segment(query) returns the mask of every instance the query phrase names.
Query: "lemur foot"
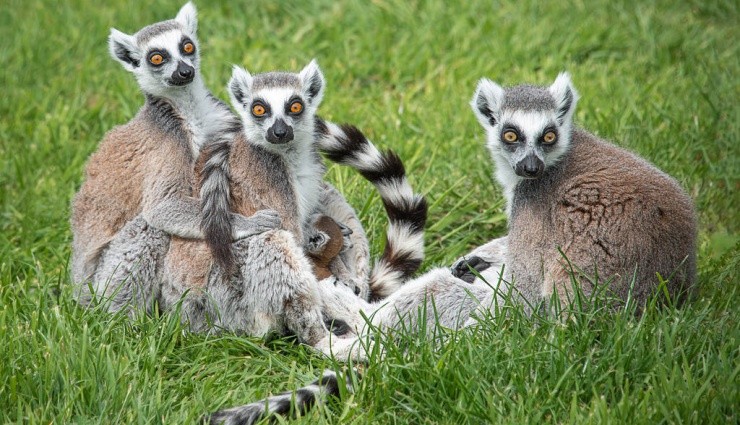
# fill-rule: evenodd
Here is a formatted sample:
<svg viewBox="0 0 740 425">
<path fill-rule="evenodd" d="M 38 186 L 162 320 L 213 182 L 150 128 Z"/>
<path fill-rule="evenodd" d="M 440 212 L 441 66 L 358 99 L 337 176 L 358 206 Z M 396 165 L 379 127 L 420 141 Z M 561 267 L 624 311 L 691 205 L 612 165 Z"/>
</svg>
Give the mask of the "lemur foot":
<svg viewBox="0 0 740 425">
<path fill-rule="evenodd" d="M 469 257 L 463 257 L 456 261 L 450 268 L 452 275 L 468 283 L 473 283 L 477 276 L 473 273 L 471 269 L 475 270 L 478 274 L 491 266 L 491 263 L 488 262 L 477 256 L 473 256 Z"/>
</svg>

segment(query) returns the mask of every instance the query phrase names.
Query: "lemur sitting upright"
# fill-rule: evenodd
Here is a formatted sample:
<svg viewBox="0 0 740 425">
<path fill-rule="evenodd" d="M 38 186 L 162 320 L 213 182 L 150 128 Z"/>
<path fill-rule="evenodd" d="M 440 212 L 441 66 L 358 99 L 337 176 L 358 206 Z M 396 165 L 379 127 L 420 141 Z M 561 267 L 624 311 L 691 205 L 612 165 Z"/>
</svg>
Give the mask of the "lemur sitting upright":
<svg viewBox="0 0 740 425">
<path fill-rule="evenodd" d="M 593 293 L 595 284 L 608 284 L 608 291 L 621 301 L 635 300 L 639 308 L 655 291 L 661 277 L 667 281 L 667 290 L 672 297 L 679 297 L 693 286 L 696 273 L 696 217 L 692 201 L 676 181 L 645 160 L 605 141 L 582 129 L 573 128 L 572 121 L 578 96 L 568 74 L 562 73 L 548 89 L 526 85 L 504 89 L 488 79 L 481 80 L 470 104 L 487 134 L 487 144 L 496 167 L 496 177 L 504 190 L 509 218 L 508 246 L 505 261 L 509 278 L 520 294 L 532 305 L 555 294 L 563 304 L 573 300 L 571 276 L 576 274 L 586 297 Z M 486 268 L 486 261 L 475 259 L 477 269 Z"/>
<path fill-rule="evenodd" d="M 238 168 L 237 161 L 225 158 L 224 152 L 207 160 L 203 175 L 203 189 L 201 193 L 204 215 L 203 226 L 207 241 L 217 261 L 227 270 L 233 259 L 222 235 L 230 233 L 227 207 L 241 213 L 249 213 L 252 200 L 273 192 L 280 186 L 285 195 L 296 198 L 296 207 L 286 207 L 281 213 L 285 227 L 308 246 L 315 216 L 325 213 L 319 197 L 325 169 L 316 149 L 321 148 L 333 161 L 353 167 L 376 186 L 389 216 L 386 250 L 370 277 L 370 287 L 376 297 L 393 290 L 388 287 L 397 287 L 418 268 L 423 257 L 423 231 L 427 209 L 425 199 L 414 193 L 406 178 L 402 161 L 392 152 L 381 153 L 357 128 L 348 125 L 340 126 L 325 122 L 314 116 L 323 95 L 324 81 L 323 75 L 314 60 L 299 74 L 273 72 L 254 76 L 236 67 L 229 87 L 232 101 L 242 117 L 247 143 L 274 156 L 284 166 L 286 175 L 250 175 L 251 171 Z M 231 157 L 239 155 L 242 148 L 237 139 L 230 148 Z M 254 188 L 269 183 L 271 191 Z M 224 182 L 233 181 L 231 188 Z M 234 190 L 243 186 L 242 193 Z"/>
<path fill-rule="evenodd" d="M 202 239 L 199 201 L 192 196 L 195 159 L 209 142 L 240 127 L 226 105 L 214 98 L 206 88 L 200 75 L 196 9 L 188 2 L 178 13 L 175 19 L 152 24 L 129 36 L 112 28 L 109 41 L 111 55 L 127 70 L 134 74 L 146 98 L 144 106 L 131 121 L 108 132 L 97 150 L 88 161 L 85 180 L 72 203 L 71 225 L 73 234 L 71 276 L 81 303 L 86 304 L 95 296 L 109 298 L 108 308 L 115 310 L 134 304 L 149 311 L 159 291 L 162 257 L 167 250 L 170 236 Z M 279 223 L 278 213 L 263 211 L 249 218 L 232 215 L 233 234 L 223 235 L 230 240 L 245 237 L 276 227 Z"/>
<path fill-rule="evenodd" d="M 422 197 L 414 194 L 405 177 L 405 171 L 398 157 L 390 152 L 382 154 L 355 128 L 348 126 L 333 128 L 317 123 L 315 113 L 323 94 L 324 79 L 316 63 L 312 62 L 299 73 L 271 72 L 254 76 L 236 66 L 228 88 L 232 101 L 243 119 L 243 130 L 229 143 L 214 144 L 204 155 L 200 197 L 203 204 L 205 239 L 215 257 L 210 256 L 203 243 L 191 240 L 174 240 L 166 261 L 166 276 L 174 276 L 162 289 L 169 304 L 183 300 L 182 311 L 196 329 L 212 326 L 258 335 L 270 332 L 292 332 L 302 341 L 324 352 L 340 356 L 350 355 L 350 344 L 333 337 L 336 344 L 329 345 L 330 335 L 323 322 L 342 318 L 324 314 L 328 310 L 339 310 L 325 305 L 328 300 L 320 298 L 318 279 L 311 273 L 309 260 L 301 251 L 307 230 L 313 231 L 315 214 L 323 214 L 323 206 L 320 202 L 323 185 L 324 166 L 317 152 L 317 137 L 333 134 L 336 139 L 331 151 L 334 160 L 355 166 L 378 187 L 390 218 L 389 243 L 380 264 L 389 266 L 390 273 L 379 275 L 376 287 L 381 288 L 385 281 L 394 286 L 408 272 L 418 267 L 423 251 L 422 239 L 427 204 Z M 242 240 L 223 249 L 220 234 L 230 234 L 230 211 L 246 216 L 263 209 L 277 210 L 281 217 L 283 230 L 274 230 Z M 199 284 L 187 279 L 186 275 L 207 277 Z M 272 258 L 280 254 L 285 260 L 277 264 Z M 363 163 L 355 165 L 356 155 L 362 155 Z M 216 258 L 216 266 L 210 269 L 210 258 Z M 230 264 L 234 264 L 237 273 L 232 276 Z"/>
</svg>

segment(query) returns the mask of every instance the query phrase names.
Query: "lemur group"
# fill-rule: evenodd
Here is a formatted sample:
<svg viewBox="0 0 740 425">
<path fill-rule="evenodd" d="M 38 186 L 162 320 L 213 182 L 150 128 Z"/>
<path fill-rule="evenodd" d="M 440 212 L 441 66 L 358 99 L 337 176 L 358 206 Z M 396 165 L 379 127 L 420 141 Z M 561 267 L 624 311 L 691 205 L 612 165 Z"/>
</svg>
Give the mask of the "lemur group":
<svg viewBox="0 0 740 425">
<path fill-rule="evenodd" d="M 504 302 L 520 306 L 527 313 L 546 311 L 580 298 L 608 297 L 616 308 L 629 302 L 641 307 L 659 290 L 678 300 L 691 292 L 696 276 L 696 215 L 691 199 L 675 180 L 644 160 L 572 124 L 578 96 L 568 73 L 561 73 L 550 86 L 521 85 L 505 88 L 483 77 L 476 87 L 470 105 L 485 132 L 486 142 L 506 203 L 509 233 L 472 250 L 449 267 L 438 267 L 414 278 L 423 260 L 427 202 L 410 187 L 402 160 L 391 151 L 381 151 L 354 125 L 329 123 L 316 115 L 325 89 L 325 79 L 315 60 L 298 72 L 268 72 L 255 75 L 236 65 L 227 87 L 233 109 L 209 93 L 201 75 L 196 8 L 189 2 L 171 19 L 146 26 L 131 35 L 112 29 L 109 38 L 110 55 L 137 79 L 146 101 L 134 119 L 109 131 L 87 163 L 83 183 L 72 203 L 72 279 L 79 304 L 134 315 L 151 313 L 153 309 L 178 311 L 182 320 L 193 332 L 231 332 L 243 335 L 291 334 L 299 341 L 339 360 L 366 361 L 375 341 L 366 337 L 371 328 L 433 329 L 436 325 L 456 329 L 472 326 Z M 355 169 L 377 189 L 388 216 L 385 248 L 379 259 L 371 263 L 368 241 L 358 216 L 342 194 L 325 179 L 324 158 Z M 251 424 L 267 415 L 301 409 L 338 390 L 337 374 L 327 371 L 318 381 L 301 389 L 206 416 L 211 423 Z M 419 309 L 433 300 L 435 309 Z"/>
</svg>

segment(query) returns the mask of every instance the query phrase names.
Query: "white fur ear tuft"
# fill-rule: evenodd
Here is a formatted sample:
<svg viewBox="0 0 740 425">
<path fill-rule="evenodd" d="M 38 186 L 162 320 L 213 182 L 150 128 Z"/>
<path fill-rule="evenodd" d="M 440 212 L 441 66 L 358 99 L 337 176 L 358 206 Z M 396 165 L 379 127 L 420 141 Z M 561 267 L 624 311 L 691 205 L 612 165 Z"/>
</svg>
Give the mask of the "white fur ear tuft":
<svg viewBox="0 0 740 425">
<path fill-rule="evenodd" d="M 182 25 L 186 31 L 192 35 L 195 35 L 197 31 L 197 12 L 195 7 L 192 2 L 188 2 L 180 9 L 175 19 L 178 22 Z"/>
<path fill-rule="evenodd" d="M 300 73 L 299 75 L 303 85 L 304 91 L 311 105 L 315 107 L 318 106 L 322 99 L 325 82 L 324 76 L 319 67 L 317 62 L 314 58 Z"/>
<path fill-rule="evenodd" d="M 109 37 L 109 50 L 112 57 L 121 63 L 124 68 L 132 72 L 140 65 L 141 56 L 134 37 L 112 28 Z"/>
<path fill-rule="evenodd" d="M 495 126 L 498 122 L 500 117 L 500 113 L 504 98 L 504 89 L 499 85 L 489 79 L 483 78 L 479 82 L 470 104 L 475 114 L 482 126 Z"/>
<path fill-rule="evenodd" d="M 552 85 L 548 89 L 549 92 L 553 97 L 556 103 L 557 113 L 557 118 L 561 125 L 572 120 L 572 119 L 579 96 L 571 81 L 570 75 L 566 72 L 561 72 Z"/>
<path fill-rule="evenodd" d="M 248 94 L 251 90 L 253 79 L 252 75 L 246 70 L 236 65 L 234 65 L 231 78 L 227 88 L 233 105 L 240 109 L 245 107 Z"/>
</svg>

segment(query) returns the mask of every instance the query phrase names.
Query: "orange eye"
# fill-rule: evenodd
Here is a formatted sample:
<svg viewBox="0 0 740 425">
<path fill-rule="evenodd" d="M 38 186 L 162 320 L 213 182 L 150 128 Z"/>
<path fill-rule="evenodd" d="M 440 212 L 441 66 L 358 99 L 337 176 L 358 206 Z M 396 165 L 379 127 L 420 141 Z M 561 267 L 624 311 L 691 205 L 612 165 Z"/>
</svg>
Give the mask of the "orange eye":
<svg viewBox="0 0 740 425">
<path fill-rule="evenodd" d="M 182 48 L 184 53 L 188 54 L 192 54 L 194 52 L 195 48 L 193 43 L 192 42 L 188 42 L 184 44 Z"/>
<path fill-rule="evenodd" d="M 547 144 L 550 144 L 555 142 L 557 138 L 557 135 L 552 131 L 548 132 L 543 136 L 543 142 Z"/>
<path fill-rule="evenodd" d="M 518 138 L 518 135 L 513 131 L 506 131 L 503 135 L 503 139 L 508 143 L 513 143 L 517 142 Z"/>
<path fill-rule="evenodd" d="M 303 108 L 303 106 L 301 102 L 295 101 L 297 102 L 293 102 L 290 106 L 290 112 L 294 114 L 298 114 L 302 112 Z"/>
<path fill-rule="evenodd" d="M 252 108 L 252 112 L 254 116 L 259 117 L 264 116 L 266 112 L 266 110 L 264 106 L 260 104 L 254 104 Z"/>
<path fill-rule="evenodd" d="M 149 62 L 154 65 L 161 65 L 164 61 L 164 57 L 160 54 L 154 54 L 149 57 Z"/>
</svg>

